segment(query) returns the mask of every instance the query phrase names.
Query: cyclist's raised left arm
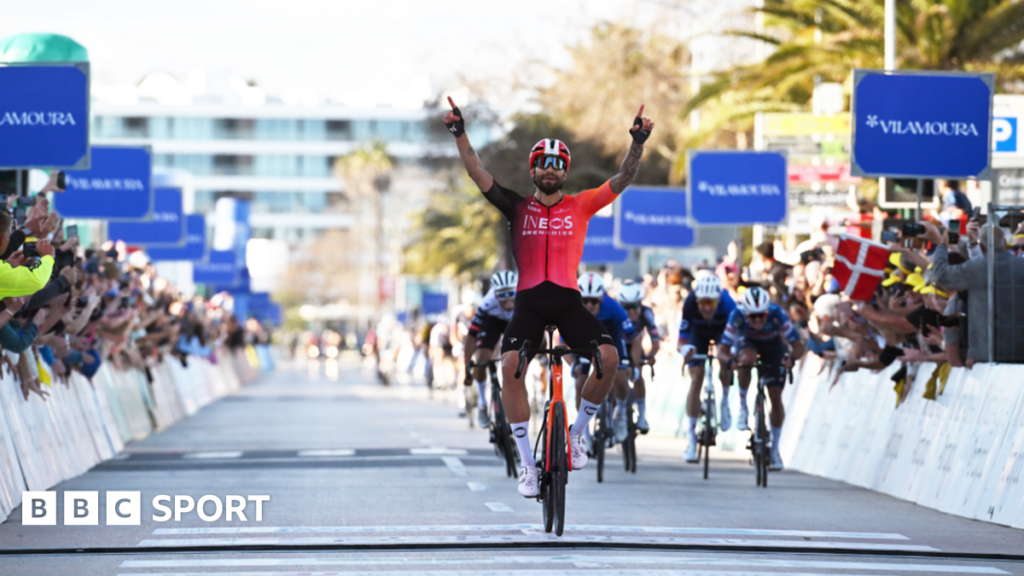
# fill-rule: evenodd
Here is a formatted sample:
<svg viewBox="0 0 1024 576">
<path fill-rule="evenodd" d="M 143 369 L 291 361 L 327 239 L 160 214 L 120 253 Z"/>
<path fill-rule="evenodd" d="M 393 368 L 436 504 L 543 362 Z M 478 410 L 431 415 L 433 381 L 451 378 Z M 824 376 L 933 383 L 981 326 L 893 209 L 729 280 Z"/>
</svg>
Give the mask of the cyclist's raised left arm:
<svg viewBox="0 0 1024 576">
<path fill-rule="evenodd" d="M 616 194 L 622 193 L 634 180 L 638 172 L 641 158 L 643 154 L 644 144 L 653 129 L 654 123 L 650 119 L 642 117 L 644 107 L 641 106 L 630 131 L 633 142 L 620 168 L 619 172 L 609 180 L 610 189 Z"/>
<path fill-rule="evenodd" d="M 481 191 L 486 193 L 493 187 L 494 179 L 484 168 L 475 150 L 471 145 L 465 132 L 464 121 L 461 111 L 449 97 L 449 102 L 453 109 L 445 116 L 443 121 L 448 129 L 455 137 L 458 151 L 469 176 L 477 185 Z"/>
</svg>

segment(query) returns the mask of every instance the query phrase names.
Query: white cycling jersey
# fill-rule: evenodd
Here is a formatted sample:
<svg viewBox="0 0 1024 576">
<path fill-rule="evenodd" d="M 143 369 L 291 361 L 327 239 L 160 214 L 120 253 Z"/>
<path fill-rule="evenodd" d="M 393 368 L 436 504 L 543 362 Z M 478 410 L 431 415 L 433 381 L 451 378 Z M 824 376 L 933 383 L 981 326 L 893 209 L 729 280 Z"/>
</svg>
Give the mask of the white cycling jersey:
<svg viewBox="0 0 1024 576">
<path fill-rule="evenodd" d="M 501 307 L 492 289 L 485 295 L 477 309 L 477 316 L 486 315 L 502 320 L 507 321 L 511 319 L 513 311 L 507 311 Z"/>
</svg>

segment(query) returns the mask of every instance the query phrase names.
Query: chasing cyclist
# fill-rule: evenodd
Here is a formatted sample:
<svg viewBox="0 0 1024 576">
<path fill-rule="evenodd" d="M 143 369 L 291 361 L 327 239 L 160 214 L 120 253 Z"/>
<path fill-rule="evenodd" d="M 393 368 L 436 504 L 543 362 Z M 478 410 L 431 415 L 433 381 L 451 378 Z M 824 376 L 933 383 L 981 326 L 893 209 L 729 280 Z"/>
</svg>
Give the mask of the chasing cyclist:
<svg viewBox="0 0 1024 576">
<path fill-rule="evenodd" d="M 478 422 L 481 429 L 486 430 L 490 425 L 487 409 L 487 369 L 485 365 L 480 365 L 468 370 L 469 361 L 479 364 L 485 363 L 494 358 L 494 349 L 508 325 L 514 306 L 518 275 L 511 271 L 499 271 L 492 275 L 489 290 L 483 298 L 472 319 L 464 344 L 467 369 L 466 374 L 465 385 L 469 387 L 471 379 L 476 383 L 479 392 L 478 405 Z"/>
<path fill-rule="evenodd" d="M 527 339 L 537 347 L 541 345 L 545 326 L 556 325 L 562 337 L 572 348 L 590 348 L 592 341 L 599 342 L 605 378 L 598 379 L 595 372 L 585 385 L 577 418 L 570 430 L 571 460 L 575 468 L 582 468 L 587 460 L 583 431 L 612 386 L 618 361 L 615 342 L 596 318 L 583 306 L 576 282 L 576 272 L 580 262 L 589 219 L 598 211 L 609 204 L 632 183 L 638 171 L 644 144 L 653 129 L 653 121 L 642 117 L 642 105 L 630 129 L 633 142 L 617 174 L 599 187 L 571 196 L 563 194 L 562 187 L 567 177 L 571 159 L 568 147 L 559 140 L 546 139 L 537 143 L 530 152 L 528 165 L 534 186 L 533 194 L 525 197 L 501 185 L 486 171 L 466 135 L 462 113 L 449 98 L 452 109 L 444 118 L 445 125 L 455 138 L 460 156 L 469 175 L 486 197 L 507 219 L 519 275 L 513 315 L 506 330 L 502 346 L 503 380 L 502 398 L 523 465 L 519 475 L 519 494 L 533 498 L 539 493 L 539 471 L 535 462 L 528 433 L 530 410 L 523 376 L 515 378 L 520 348 Z"/>
<path fill-rule="evenodd" d="M 646 400 L 646 388 L 642 373 L 642 367 L 647 360 L 653 360 L 660 348 L 661 336 L 657 329 L 654 313 L 652 309 L 642 304 L 644 293 L 642 286 L 630 280 L 620 285 L 616 293 L 616 301 L 622 306 L 637 332 L 638 336 L 636 342 L 628 341 L 626 350 L 632 362 L 635 371 L 632 375 L 634 396 L 638 409 L 637 429 L 645 435 L 650 428 L 645 416 Z M 650 354 L 645 356 L 642 344 L 642 337 L 645 330 L 651 341 L 651 349 Z"/>
<path fill-rule="evenodd" d="M 806 351 L 797 331 L 781 307 L 771 302 L 767 291 L 759 287 L 751 287 L 743 293 L 742 306 L 731 313 L 723 338 L 719 356 L 727 362 L 736 361 L 740 390 L 740 411 L 738 429 L 748 430 L 746 397 L 751 379 L 751 368 L 760 356 L 763 371 L 758 377 L 763 377 L 771 405 L 769 417 L 772 441 L 770 470 L 782 470 L 783 464 L 779 451 L 779 441 L 785 416 L 782 400 L 782 393 L 785 382 L 785 370 L 792 367 L 794 360 L 800 359 Z"/>
<path fill-rule="evenodd" d="M 736 308 L 736 304 L 715 275 L 701 277 L 684 302 L 679 329 L 679 349 L 690 372 L 690 387 L 687 399 L 686 411 L 689 421 L 689 443 L 684 458 L 689 463 L 698 463 L 696 426 L 701 416 L 701 391 L 705 381 L 705 360 L 691 360 L 694 354 L 707 355 L 712 341 L 718 344 L 723 344 L 723 335 L 730 316 Z M 722 393 L 719 421 L 721 430 L 728 430 L 732 424 L 728 403 L 728 396 L 732 382 L 732 372 L 720 355 L 720 378 Z M 746 421 L 745 403 L 741 409 L 741 423 Z"/>
<path fill-rule="evenodd" d="M 616 442 L 622 442 L 627 436 L 627 413 L 629 357 L 626 351 L 626 342 L 640 348 L 642 333 L 638 332 L 621 305 L 606 294 L 603 280 L 599 274 L 587 273 L 579 277 L 578 284 L 584 306 L 599 320 L 614 340 L 618 354 L 619 362 L 614 381 L 614 395 L 616 399 L 616 410 L 612 419 Z M 581 398 L 583 387 L 591 368 L 590 363 L 580 358 L 574 367 L 577 399 Z M 584 434 L 591 444 L 589 429 L 585 429 Z M 644 425 L 649 430 L 645 419 L 641 416 Z"/>
</svg>

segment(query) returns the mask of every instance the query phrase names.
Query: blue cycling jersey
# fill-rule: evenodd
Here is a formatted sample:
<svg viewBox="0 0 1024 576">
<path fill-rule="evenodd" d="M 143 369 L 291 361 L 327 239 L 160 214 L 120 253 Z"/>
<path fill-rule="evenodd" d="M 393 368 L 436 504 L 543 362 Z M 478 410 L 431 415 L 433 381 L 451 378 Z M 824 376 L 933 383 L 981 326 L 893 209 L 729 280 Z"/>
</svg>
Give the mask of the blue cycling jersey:
<svg viewBox="0 0 1024 576">
<path fill-rule="evenodd" d="M 741 308 L 735 309 L 730 315 L 723 336 L 723 345 L 731 346 L 744 340 L 767 341 L 783 338 L 790 343 L 794 343 L 800 339 L 799 334 L 783 309 L 775 303 L 770 303 L 765 326 L 760 330 L 754 330 L 750 325 L 744 312 Z"/>
<path fill-rule="evenodd" d="M 718 305 L 712 318 L 707 320 L 700 312 L 695 294 L 691 292 L 685 300 L 679 328 L 679 338 L 692 343 L 697 339 L 698 334 L 708 339 L 718 340 L 726 326 L 731 314 L 737 307 L 727 290 L 722 290 Z"/>
<path fill-rule="evenodd" d="M 660 342 L 661 337 L 656 325 L 656 320 L 652 309 L 646 306 L 640 305 L 640 314 L 634 324 L 637 333 L 642 333 L 645 328 L 652 342 Z"/>
<path fill-rule="evenodd" d="M 628 341 L 635 337 L 637 333 L 637 329 L 629 318 L 627 313 L 624 309 L 615 299 L 610 297 L 607 294 L 603 297 L 600 309 L 596 316 L 609 331 L 614 341 Z"/>
</svg>

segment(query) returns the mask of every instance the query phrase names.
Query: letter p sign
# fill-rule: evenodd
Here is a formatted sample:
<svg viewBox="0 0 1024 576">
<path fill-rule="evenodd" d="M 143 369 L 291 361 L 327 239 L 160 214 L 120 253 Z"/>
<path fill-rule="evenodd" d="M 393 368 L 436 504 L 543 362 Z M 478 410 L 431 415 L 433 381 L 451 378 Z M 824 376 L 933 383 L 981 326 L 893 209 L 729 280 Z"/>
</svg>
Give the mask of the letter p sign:
<svg viewBox="0 0 1024 576">
<path fill-rule="evenodd" d="M 997 117 L 993 119 L 993 134 L 994 146 L 993 150 L 996 152 L 1017 152 L 1017 117 Z"/>
</svg>

